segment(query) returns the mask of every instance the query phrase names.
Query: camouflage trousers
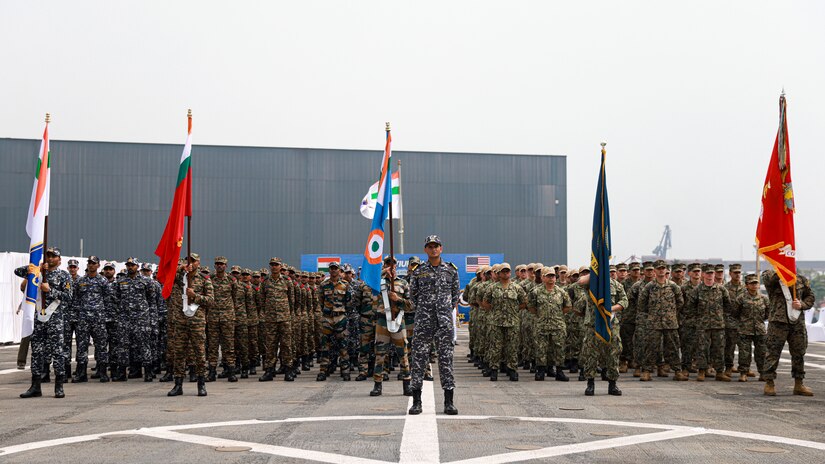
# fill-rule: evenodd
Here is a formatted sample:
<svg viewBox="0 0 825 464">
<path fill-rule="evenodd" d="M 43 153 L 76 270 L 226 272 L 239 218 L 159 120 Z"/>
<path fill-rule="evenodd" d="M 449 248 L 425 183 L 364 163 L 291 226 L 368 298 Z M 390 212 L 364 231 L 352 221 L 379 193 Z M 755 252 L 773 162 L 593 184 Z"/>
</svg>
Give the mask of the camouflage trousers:
<svg viewBox="0 0 825 464">
<path fill-rule="evenodd" d="M 566 336 L 565 359 L 580 359 L 582 346 L 585 334 L 585 329 L 583 325 L 583 317 L 571 311 L 566 316 L 566 328 L 567 332 Z"/>
<path fill-rule="evenodd" d="M 106 347 L 109 357 L 110 364 L 116 364 L 117 359 L 116 356 L 118 352 L 118 334 L 119 332 L 117 327 L 118 325 L 117 321 L 105 321 L 107 339 L 100 342 L 95 338 L 95 350 L 99 350 L 98 343 Z M 167 363 L 171 363 L 171 360 L 168 355 L 168 350 L 164 353 L 167 357 Z"/>
<path fill-rule="evenodd" d="M 66 359 L 67 364 L 71 362 L 72 358 L 72 342 L 73 338 L 77 333 L 78 325 L 77 316 L 75 316 L 70 320 L 64 318 L 64 323 L 63 327 L 64 333 L 63 338 L 65 347 Z M 75 361 L 77 358 L 75 355 Z"/>
<path fill-rule="evenodd" d="M 426 368 L 429 369 L 429 360 L 434 342 L 437 347 L 437 351 L 441 388 L 447 390 L 453 390 L 455 386 L 453 371 L 453 355 L 454 351 L 453 338 L 453 327 L 449 325 L 441 326 L 434 320 L 426 320 L 417 324 L 415 337 L 412 342 L 411 389 L 421 391 Z"/>
<path fill-rule="evenodd" d="M 248 349 L 249 365 L 257 361 L 259 354 L 259 344 L 258 323 L 247 324 L 248 344 Z"/>
<path fill-rule="evenodd" d="M 51 358 L 55 375 L 58 379 L 67 375 L 65 370 L 66 354 L 64 339 L 64 322 L 61 314 L 55 311 L 47 322 L 42 322 L 35 317 L 33 331 L 30 340 L 32 352 L 31 357 L 31 370 L 32 376 L 39 376 L 44 373 L 44 369 L 48 369 L 47 359 Z"/>
<path fill-rule="evenodd" d="M 534 338 L 536 337 L 535 330 L 535 317 L 529 311 L 523 311 L 520 313 L 521 317 L 519 326 L 518 353 L 519 359 L 523 361 L 533 361 L 536 356 Z"/>
<path fill-rule="evenodd" d="M 696 355 L 697 361 L 697 367 L 701 370 L 705 370 L 709 367 L 713 368 L 718 372 L 724 370 L 724 329 L 707 329 L 699 331 L 699 344 Z"/>
<path fill-rule="evenodd" d="M 179 378 L 184 377 L 189 362 L 194 364 L 196 376 L 204 376 L 206 372 L 206 357 L 205 353 L 206 335 L 206 315 L 196 313 L 193 317 L 187 317 L 178 309 L 178 314 L 171 317 L 172 327 L 170 341 L 171 350 L 173 354 L 173 361 L 174 377 Z"/>
<path fill-rule="evenodd" d="M 149 315 L 149 321 L 151 329 L 149 336 L 150 351 L 149 356 L 149 364 L 154 364 L 160 355 L 159 344 L 159 329 L 158 324 L 159 318 L 157 312 L 152 311 Z"/>
<path fill-rule="evenodd" d="M 258 324 L 258 339 L 259 353 L 262 358 L 262 365 L 265 368 L 267 356 L 268 351 L 269 352 L 266 338 L 267 336 L 267 327 L 266 323 L 261 319 Z"/>
<path fill-rule="evenodd" d="M 406 332 L 402 321 L 401 327 L 398 332 L 392 333 L 388 330 L 386 316 L 379 315 L 374 326 L 374 341 L 375 363 L 373 377 L 374 381 L 380 383 L 383 381 L 384 366 L 389 361 L 387 354 L 393 346 L 400 362 L 400 372 L 403 380 L 410 380 L 410 365 L 406 345 Z"/>
<path fill-rule="evenodd" d="M 679 372 L 682 365 L 679 354 L 680 345 L 678 331 L 677 329 L 654 329 L 649 331 L 647 338 L 649 345 L 644 351 L 647 357 L 642 367 L 643 371 L 648 372 L 653 372 L 656 367 L 660 365 L 660 359 L 671 366 L 674 372 Z"/>
<path fill-rule="evenodd" d="M 376 323 L 371 316 L 361 315 L 360 324 L 360 345 L 358 355 L 358 367 L 359 373 L 366 374 L 369 369 L 369 363 L 370 359 L 374 354 L 377 360 L 377 328 Z M 384 323 L 386 327 L 386 319 L 384 316 Z M 383 353 L 386 354 L 386 346 Z"/>
<path fill-rule="evenodd" d="M 740 373 L 746 373 L 750 370 L 751 362 L 755 359 L 757 371 L 760 375 L 764 374 L 764 367 L 766 359 L 767 349 L 766 341 L 767 335 L 747 335 L 739 334 L 739 355 L 738 357 Z"/>
<path fill-rule="evenodd" d="M 738 328 L 725 328 L 725 341 L 724 362 L 725 368 L 731 368 L 734 366 L 734 362 L 735 350 L 739 342 Z"/>
<path fill-rule="evenodd" d="M 502 365 L 508 369 L 515 370 L 517 365 L 518 337 L 518 326 L 513 326 L 509 327 L 493 326 L 491 332 L 491 338 L 490 343 L 491 349 L 489 362 L 494 370 Z"/>
<path fill-rule="evenodd" d="M 621 333 L 620 333 L 623 343 L 623 348 L 620 356 L 620 360 L 630 362 L 634 361 L 634 345 L 633 341 L 635 336 L 636 326 L 635 322 L 622 322 L 620 329 Z"/>
<path fill-rule="evenodd" d="M 272 322 L 266 321 L 266 350 L 264 364 L 266 369 L 274 368 L 279 357 L 283 366 L 289 366 L 293 363 L 292 344 L 290 338 L 292 334 L 290 321 L 276 322 Z"/>
<path fill-rule="evenodd" d="M 619 375 L 618 369 L 619 363 L 619 357 L 622 350 L 622 343 L 620 335 L 621 326 L 614 321 L 612 334 L 613 334 L 609 343 L 605 343 L 596 337 L 594 329 L 592 326 L 586 328 L 582 345 L 580 358 L 580 363 L 586 378 L 591 379 L 596 377 L 597 373 L 597 366 L 607 370 L 606 376 L 610 380 L 614 381 L 618 379 Z"/>
<path fill-rule="evenodd" d="M 247 368 L 249 365 L 249 336 L 248 327 L 245 318 L 236 321 L 234 329 L 234 342 L 235 346 L 234 350 L 236 359 L 236 363 L 230 363 L 230 365 L 236 364 L 240 364 L 243 368 Z"/>
<path fill-rule="evenodd" d="M 88 351 L 91 337 L 93 337 L 96 343 L 95 350 L 95 359 L 97 364 L 109 364 L 109 358 L 106 345 L 107 335 L 105 322 L 100 319 L 93 319 L 81 318 L 78 324 L 77 341 L 77 355 L 76 357 L 78 364 L 88 364 Z"/>
<path fill-rule="evenodd" d="M 218 366 L 218 352 L 220 347 L 223 360 L 229 365 L 234 366 L 235 362 L 235 326 L 234 315 L 231 316 L 227 314 L 214 313 L 211 317 L 207 316 L 208 322 L 206 327 L 207 335 L 207 357 L 210 368 Z"/>
<path fill-rule="evenodd" d="M 793 324 L 773 322 L 769 322 L 766 341 L 767 351 L 764 379 L 773 380 L 776 378 L 776 372 L 781 354 L 785 344 L 787 342 L 791 356 L 792 370 L 791 376 L 794 378 L 804 379 L 805 375 L 804 364 L 804 357 L 808 345 L 807 330 L 802 316 L 798 322 Z"/>
<path fill-rule="evenodd" d="M 158 364 L 162 363 L 166 359 L 166 355 L 168 343 L 168 329 L 167 314 L 163 313 L 159 314 L 158 323 L 158 348 L 156 352 L 156 357 L 155 359 Z"/>
<path fill-rule="evenodd" d="M 554 330 L 545 331 L 537 329 L 535 338 L 534 349 L 536 365 L 544 367 L 551 366 L 559 366 L 563 365 L 565 354 L 566 327 L 561 327 Z"/>
<path fill-rule="evenodd" d="M 415 334 L 415 329 L 416 325 L 415 320 L 415 312 L 405 312 L 404 321 L 407 337 L 407 341 L 408 347 L 412 347 Z M 432 369 L 431 365 L 435 360 L 435 345 L 433 341 L 430 346 L 429 357 L 425 367 L 425 375 L 432 376 Z"/>
<path fill-rule="evenodd" d="M 330 358 L 333 353 L 337 352 L 338 360 L 338 364 L 343 370 L 348 367 L 349 363 L 348 344 L 349 336 L 347 328 L 349 319 L 345 313 L 334 313 L 323 314 L 321 334 L 321 371 L 326 372 L 330 363 Z"/>
<path fill-rule="evenodd" d="M 633 347 L 633 356 L 632 361 L 639 367 L 643 366 L 649 355 L 647 352 L 649 345 L 647 338 L 649 331 L 647 321 L 647 316 L 644 314 L 637 314 L 636 321 L 636 326 L 632 343 Z"/>
<path fill-rule="evenodd" d="M 679 335 L 681 351 L 682 369 L 686 371 L 690 369 L 693 361 L 697 354 L 699 343 L 700 332 L 693 323 L 685 323 L 679 328 L 680 336 Z"/>
<path fill-rule="evenodd" d="M 137 318 L 130 321 L 119 321 L 118 326 L 118 345 L 117 362 L 119 366 L 130 366 L 130 364 L 140 364 L 148 366 L 152 361 L 152 328 L 148 318 Z"/>
<path fill-rule="evenodd" d="M 360 344 L 360 331 L 359 327 L 360 323 L 360 313 L 356 310 L 349 310 L 347 313 L 347 350 L 350 355 L 354 355 L 359 352 Z"/>
</svg>

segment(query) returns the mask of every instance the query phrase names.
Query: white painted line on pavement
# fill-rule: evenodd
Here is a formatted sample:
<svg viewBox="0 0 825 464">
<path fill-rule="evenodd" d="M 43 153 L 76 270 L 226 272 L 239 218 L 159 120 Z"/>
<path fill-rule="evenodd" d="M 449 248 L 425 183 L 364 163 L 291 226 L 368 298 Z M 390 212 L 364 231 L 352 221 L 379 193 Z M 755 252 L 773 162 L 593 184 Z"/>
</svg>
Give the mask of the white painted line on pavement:
<svg viewBox="0 0 825 464">
<path fill-rule="evenodd" d="M 400 448 L 400 464 L 407 463 L 424 463 L 431 464 L 440 462 L 440 454 L 437 422 L 435 412 L 435 406 L 433 382 L 424 381 L 422 388 L 422 400 L 423 412 L 418 415 L 407 415 L 405 420 Z M 409 399 L 408 406 L 412 407 L 412 398 Z"/>
<path fill-rule="evenodd" d="M 820 369 L 825 369 L 825 365 L 807 362 L 804 363 L 805 367 L 812 367 Z M 779 361 L 781 362 L 788 363 L 788 364 L 792 363 L 791 359 L 787 358 L 780 357 Z M 783 351 L 783 354 L 787 354 L 789 358 L 790 354 L 788 351 Z"/>
</svg>

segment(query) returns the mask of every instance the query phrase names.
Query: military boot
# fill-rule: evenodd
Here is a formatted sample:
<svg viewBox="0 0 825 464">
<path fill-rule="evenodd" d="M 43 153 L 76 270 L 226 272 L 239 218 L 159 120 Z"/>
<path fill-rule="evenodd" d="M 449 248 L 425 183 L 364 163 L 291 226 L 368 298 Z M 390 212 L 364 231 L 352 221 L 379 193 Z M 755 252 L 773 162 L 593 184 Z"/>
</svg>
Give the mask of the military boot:
<svg viewBox="0 0 825 464">
<path fill-rule="evenodd" d="M 747 370 L 747 374 L 746 372 L 747 377 L 755 378 L 757 374 L 750 370 Z"/>
<path fill-rule="evenodd" d="M 212 382 L 216 381 L 217 373 L 217 369 L 215 366 L 211 366 L 208 368 L 208 372 L 206 381 L 208 382 Z"/>
<path fill-rule="evenodd" d="M 129 377 L 127 372 L 128 368 L 127 366 L 119 366 L 119 377 L 123 382 L 128 381 Z"/>
<path fill-rule="evenodd" d="M 679 370 L 681 371 L 676 372 L 673 378 L 674 381 L 687 381 L 689 380 L 688 376 L 686 372 Z"/>
<path fill-rule="evenodd" d="M 411 396 L 412 392 L 410 384 L 411 380 L 402 380 L 402 395 L 405 396 Z"/>
<path fill-rule="evenodd" d="M 514 369 L 509 369 L 509 380 L 515 382 L 517 382 L 519 379 L 518 372 Z"/>
<path fill-rule="evenodd" d="M 638 367 L 634 368 L 633 377 L 640 378 L 642 374 L 641 369 Z"/>
<path fill-rule="evenodd" d="M 132 364 L 129 368 L 128 379 L 135 379 L 140 378 L 142 377 L 141 368 L 139 365 L 136 365 Z"/>
<path fill-rule="evenodd" d="M 41 385 L 41 375 L 32 375 L 32 382 L 30 387 L 26 392 L 19 394 L 20 398 L 25 398 L 40 397 L 42 396 Z"/>
<path fill-rule="evenodd" d="M 88 382 L 87 371 L 87 367 L 86 363 L 78 363 L 77 367 L 76 372 L 71 381 L 71 383 L 81 383 Z"/>
<path fill-rule="evenodd" d="M 231 366 L 227 368 L 228 373 L 227 378 L 228 382 L 237 382 L 238 380 L 237 376 L 235 374 L 235 367 Z"/>
<path fill-rule="evenodd" d="M 303 371 L 307 371 L 311 370 L 310 363 L 310 356 L 303 356 L 302 359 L 302 363 L 301 368 Z"/>
<path fill-rule="evenodd" d="M 608 381 L 607 373 L 607 369 L 605 368 L 601 368 L 600 374 L 602 382 L 603 381 Z"/>
<path fill-rule="evenodd" d="M 620 363 L 619 372 L 622 373 L 627 373 L 628 369 L 628 362 L 625 360 Z"/>
<path fill-rule="evenodd" d="M 808 396 L 814 396 L 812 390 L 808 387 L 803 384 L 803 379 L 799 378 L 795 378 L 795 383 L 793 391 L 793 395 Z"/>
<path fill-rule="evenodd" d="M 615 380 L 608 380 L 608 394 L 611 395 L 616 396 L 620 396 L 622 395 L 622 391 L 617 387 L 616 382 Z"/>
<path fill-rule="evenodd" d="M 739 382 L 747 382 L 748 378 L 747 372 L 745 371 L 740 371 L 740 375 Z"/>
<path fill-rule="evenodd" d="M 322 372 L 319 373 L 316 378 L 316 381 L 325 381 L 327 377 L 326 373 L 322 371 Z"/>
<path fill-rule="evenodd" d="M 766 380 L 763 393 L 767 396 L 776 396 L 775 386 L 773 380 Z"/>
<path fill-rule="evenodd" d="M 664 366 L 658 366 L 657 371 L 657 377 L 664 377 L 664 378 L 668 377 L 668 374 Z"/>
<path fill-rule="evenodd" d="M 562 368 L 559 365 L 556 370 L 555 380 L 565 382 L 569 381 L 569 379 Z"/>
<path fill-rule="evenodd" d="M 578 376 L 578 381 L 584 381 L 586 380 L 584 372 L 584 370 L 580 369 Z"/>
<path fill-rule="evenodd" d="M 205 386 L 205 380 L 204 376 L 198 376 L 197 379 L 197 396 L 202 397 L 207 396 L 207 392 Z"/>
<path fill-rule="evenodd" d="M 172 366 L 167 366 L 167 368 L 166 373 L 158 380 L 161 382 L 169 382 L 174 380 Z"/>
<path fill-rule="evenodd" d="M 98 373 L 99 381 L 102 383 L 107 383 L 111 380 L 107 374 L 107 365 L 104 363 L 100 363 L 96 366 L 98 366 L 98 370 L 97 375 Z"/>
<path fill-rule="evenodd" d="M 243 379 L 247 379 L 249 376 L 249 371 L 247 366 L 242 366 L 241 370 L 241 374 L 240 378 Z"/>
<path fill-rule="evenodd" d="M 585 390 L 585 395 L 588 396 L 594 396 L 595 392 L 595 382 L 593 378 L 588 378 L 587 381 L 587 386 Z"/>
<path fill-rule="evenodd" d="M 579 368 L 578 359 L 576 358 L 571 359 L 571 360 L 569 372 L 570 373 L 574 374 L 579 372 Z"/>
<path fill-rule="evenodd" d="M 349 372 L 342 370 L 341 377 L 343 381 L 351 381 Z"/>
<path fill-rule="evenodd" d="M 257 375 L 257 371 L 256 367 L 257 362 L 253 363 L 249 366 L 249 375 Z"/>
<path fill-rule="evenodd" d="M 280 367 L 278 368 L 274 371 L 274 375 L 276 375 L 285 374 L 287 371 L 287 367 L 284 365 L 286 364 L 281 363 Z"/>
<path fill-rule="evenodd" d="M 555 377 L 556 373 L 554 366 L 550 365 L 546 370 L 546 375 L 549 377 Z"/>
<path fill-rule="evenodd" d="M 724 370 L 724 375 L 732 378 L 733 369 L 730 367 L 729 367 Z"/>
<path fill-rule="evenodd" d="M 62 379 L 56 379 L 58 378 L 55 379 L 54 396 L 56 398 L 64 398 L 65 396 Z"/>
<path fill-rule="evenodd" d="M 696 380 L 699 382 L 703 382 L 705 380 L 706 374 L 706 370 L 704 369 L 699 369 L 698 371 Z"/>
<path fill-rule="evenodd" d="M 103 367 L 101 363 L 97 363 L 91 375 L 90 376 L 91 379 L 96 380 L 100 378 L 100 375 L 101 369 L 105 369 L 105 365 Z"/>
<path fill-rule="evenodd" d="M 411 415 L 417 415 L 422 413 L 422 402 L 421 398 L 422 392 L 419 388 L 418 390 L 412 390 L 413 401 L 412 405 L 408 412 Z"/>
<path fill-rule="evenodd" d="M 218 380 L 219 379 L 225 379 L 229 377 L 229 372 L 231 371 L 232 367 L 227 365 L 228 364 L 224 364 L 221 373 L 217 375 Z"/>
<path fill-rule="evenodd" d="M 716 373 L 715 380 L 718 381 L 729 382 L 732 380 L 730 376 L 725 375 L 724 371 L 721 371 Z"/>
<path fill-rule="evenodd" d="M 196 382 L 197 378 L 196 374 L 195 373 L 195 367 L 193 366 L 189 366 L 189 382 Z"/>
<path fill-rule="evenodd" d="M 369 395 L 373 397 L 382 395 L 382 382 L 374 382 L 374 388 L 370 391 Z"/>
<path fill-rule="evenodd" d="M 264 373 L 258 380 L 261 382 L 269 381 L 273 381 L 274 376 L 273 373 L 273 368 L 269 368 L 265 369 Z"/>
<path fill-rule="evenodd" d="M 149 366 L 144 369 L 144 382 L 152 382 L 154 377 L 152 370 Z"/>
<path fill-rule="evenodd" d="M 444 393 L 445 397 L 444 404 L 444 413 L 448 415 L 457 415 L 458 411 L 453 402 L 454 398 L 454 390 L 446 390 L 445 388 Z"/>
<path fill-rule="evenodd" d="M 651 375 L 651 373 L 647 371 L 642 372 L 640 380 L 641 381 L 650 381 L 652 380 Z"/>
<path fill-rule="evenodd" d="M 537 366 L 536 370 L 535 377 L 534 376 L 535 381 L 544 381 L 545 379 L 545 367 L 543 366 Z"/>
<path fill-rule="evenodd" d="M 367 379 L 367 377 L 366 372 L 362 372 L 354 379 L 357 381 L 363 381 Z"/>
<path fill-rule="evenodd" d="M 490 381 L 497 381 L 498 375 L 498 371 L 497 369 L 493 369 L 491 370 L 490 371 Z"/>
<path fill-rule="evenodd" d="M 286 371 L 284 378 L 284 381 L 290 381 L 290 382 L 295 380 L 295 371 L 291 369 Z"/>
</svg>

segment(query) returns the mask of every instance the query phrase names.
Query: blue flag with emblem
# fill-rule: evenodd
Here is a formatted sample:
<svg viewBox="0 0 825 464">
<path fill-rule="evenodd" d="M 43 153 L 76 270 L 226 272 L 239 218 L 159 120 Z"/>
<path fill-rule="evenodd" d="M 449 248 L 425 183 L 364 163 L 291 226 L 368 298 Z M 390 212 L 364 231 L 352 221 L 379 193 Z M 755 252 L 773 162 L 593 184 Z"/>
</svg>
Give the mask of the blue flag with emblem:
<svg viewBox="0 0 825 464">
<path fill-rule="evenodd" d="M 589 297 L 596 307 L 595 322 L 594 330 L 597 337 L 606 343 L 610 342 L 612 334 L 612 304 L 611 300 L 609 263 L 611 255 L 610 222 L 605 166 L 606 151 L 604 142 L 602 146 L 600 172 L 597 186 L 592 230 L 590 276 L 589 285 Z"/>
<path fill-rule="evenodd" d="M 384 222 L 388 215 L 388 210 L 391 199 L 390 173 L 391 147 L 391 136 L 389 128 L 386 132 L 386 143 L 381 165 L 378 186 L 378 191 L 371 228 L 364 253 L 364 262 L 362 266 L 361 278 L 372 290 L 376 294 L 380 293 L 381 285 L 381 278 L 384 244 Z"/>
</svg>

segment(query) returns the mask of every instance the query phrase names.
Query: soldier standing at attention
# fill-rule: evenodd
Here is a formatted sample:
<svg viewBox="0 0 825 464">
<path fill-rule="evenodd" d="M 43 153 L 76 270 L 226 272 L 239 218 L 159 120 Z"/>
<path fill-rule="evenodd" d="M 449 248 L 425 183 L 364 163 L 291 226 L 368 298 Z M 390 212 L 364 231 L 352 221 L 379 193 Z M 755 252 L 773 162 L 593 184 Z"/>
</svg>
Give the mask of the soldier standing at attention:
<svg viewBox="0 0 825 464">
<path fill-rule="evenodd" d="M 444 414 L 454 415 L 459 413 L 453 403 L 455 386 L 453 372 L 453 333 L 452 314 L 458 303 L 460 294 L 459 276 L 455 265 L 444 262 L 441 258 L 443 249 L 441 239 L 436 235 L 431 235 L 426 238 L 424 247 L 428 260 L 417 267 L 411 277 L 410 292 L 412 296 L 412 302 L 416 309 L 416 334 L 412 348 L 412 376 L 411 385 L 413 397 L 413 404 L 408 413 L 413 415 L 420 414 L 423 408 L 421 398 L 424 374 L 431 346 L 434 340 L 437 345 L 439 369 L 441 385 L 445 395 Z"/>
<path fill-rule="evenodd" d="M 756 377 L 750 371 L 751 358 L 754 352 L 757 370 L 760 376 L 759 380 L 763 381 L 764 367 L 766 356 L 766 337 L 765 322 L 769 316 L 769 301 L 767 297 L 759 293 L 759 280 L 757 274 L 748 274 L 745 278 L 746 292 L 740 296 L 735 307 L 735 315 L 739 320 L 739 340 L 740 344 L 739 363 L 740 382 L 747 382 L 747 377 Z"/>
<path fill-rule="evenodd" d="M 66 355 L 63 338 L 64 330 L 64 315 L 71 303 L 73 294 L 70 276 L 67 272 L 59 269 L 61 252 L 57 247 L 51 247 L 46 250 L 43 263 L 38 270 L 33 264 L 16 268 L 14 272 L 16 276 L 26 279 L 29 272 L 39 277 L 42 306 L 35 309 L 35 314 L 33 332 L 30 339 L 32 351 L 31 360 L 32 383 L 29 389 L 20 395 L 21 398 L 42 397 L 41 386 L 41 374 L 49 368 L 44 361 L 50 357 L 53 361 L 53 366 L 55 373 L 55 398 L 64 398 L 63 381 L 66 375 L 65 368 Z M 42 308 L 44 310 L 57 301 L 59 305 L 44 322 L 40 316 Z"/>
<path fill-rule="evenodd" d="M 382 395 L 383 370 L 389 359 L 388 354 L 391 349 L 395 349 L 400 365 L 400 375 L 403 383 L 402 390 L 404 396 L 412 396 L 410 385 L 410 369 L 404 323 L 402 317 L 399 330 L 393 333 L 389 331 L 383 295 L 372 295 L 370 291 L 371 299 L 370 307 L 374 313 L 374 327 L 375 363 L 373 374 L 374 387 L 369 396 L 378 396 Z M 394 321 L 401 311 L 406 311 L 412 307 L 412 303 L 409 297 L 409 283 L 396 275 L 396 260 L 389 256 L 384 259 L 383 276 L 388 282 L 387 295 L 391 306 L 390 316 Z"/>
<path fill-rule="evenodd" d="M 646 284 L 640 293 L 637 310 L 637 318 L 646 318 L 649 333 L 645 340 L 651 345 L 644 351 L 647 356 L 642 365 L 642 374 L 641 381 L 650 381 L 652 370 L 659 360 L 660 346 L 664 353 L 664 361 L 670 364 L 675 371 L 674 380 L 681 381 L 687 381 L 688 377 L 681 372 L 681 362 L 679 358 L 678 316 L 678 310 L 684 303 L 681 289 L 677 284 L 666 277 L 667 263 L 663 260 L 658 260 L 654 263 L 655 271 L 655 277 L 653 281 Z M 663 364 L 658 364 L 657 371 L 657 377 L 667 377 Z"/>
<path fill-rule="evenodd" d="M 127 365 L 130 369 L 129 378 L 140 378 L 142 367 L 144 371 L 143 376 L 145 382 L 151 382 L 153 378 L 152 368 L 151 325 L 151 313 L 154 309 L 155 298 L 155 287 L 151 280 L 141 276 L 138 272 L 139 264 L 137 258 L 131 257 L 126 260 L 126 274 L 118 278 L 114 286 L 114 294 L 118 304 L 118 314 L 119 318 L 118 329 L 118 362 L 119 372 L 117 378 L 112 381 L 126 381 Z"/>
<path fill-rule="evenodd" d="M 79 339 L 78 333 L 79 303 L 79 299 L 73 298 L 64 317 L 64 341 L 66 349 L 65 368 L 66 377 L 71 377 L 72 341 L 74 336 Z M 78 260 L 74 259 L 68 259 L 68 269 L 74 293 L 76 290 L 76 284 L 80 277 L 78 274 L 79 266 Z M 76 351 L 75 360 L 79 362 Z M 68 379 L 64 377 L 63 382 L 65 383 Z"/>
<path fill-rule="evenodd" d="M 95 358 L 100 374 L 100 382 L 108 382 L 109 378 L 105 371 L 108 364 L 108 353 L 106 345 L 107 337 L 105 319 L 105 301 L 109 296 L 111 289 L 107 280 L 97 272 L 100 263 L 98 257 L 90 256 L 87 261 L 87 270 L 86 275 L 78 279 L 73 298 L 79 302 L 78 324 L 77 355 L 78 364 L 76 374 L 72 379 L 72 383 L 87 382 L 88 349 L 91 335 L 97 344 L 95 348 Z"/>
<path fill-rule="evenodd" d="M 679 310 L 679 332 L 682 362 L 682 369 L 687 373 L 694 373 L 698 372 L 695 366 L 694 359 L 699 344 L 698 319 L 698 315 L 695 307 L 689 309 L 686 304 L 690 293 L 701 284 L 701 263 L 695 262 L 687 266 L 688 274 L 689 278 L 681 287 L 685 302 Z"/>
<path fill-rule="evenodd" d="M 174 380 L 175 384 L 172 390 L 168 391 L 168 396 L 182 395 L 182 385 L 187 363 L 187 354 L 193 353 L 197 382 L 198 396 L 206 396 L 205 382 L 206 362 L 205 352 L 206 334 L 206 310 L 204 306 L 212 304 L 214 300 L 214 292 L 211 281 L 201 275 L 198 271 L 200 260 L 198 253 L 191 253 L 187 259 L 187 264 L 179 266 L 168 304 L 168 317 L 174 329 L 170 331 L 170 343 L 173 354 Z M 187 280 L 186 293 L 189 305 L 195 304 L 200 305 L 191 317 L 186 315 L 183 308 L 184 274 Z"/>
<path fill-rule="evenodd" d="M 231 382 L 236 382 L 237 378 L 233 371 L 235 364 L 235 320 L 236 314 L 235 291 L 235 283 L 233 279 L 226 271 L 228 259 L 219 255 L 215 260 L 215 274 L 211 278 L 214 295 L 214 302 L 209 304 L 206 311 L 208 351 L 207 355 L 209 367 L 208 375 L 206 381 L 211 382 L 216 381 L 219 347 L 225 362 L 224 372 L 221 378 L 226 378 Z"/>
<path fill-rule="evenodd" d="M 704 381 L 710 364 L 715 370 L 717 381 L 731 382 L 731 378 L 724 374 L 724 316 L 731 304 L 728 292 L 722 285 L 716 282 L 714 266 L 706 263 L 702 267 L 703 281 L 696 288 L 689 293 L 685 305 L 687 312 L 696 314 L 699 346 L 697 352 L 697 362 L 699 370 L 696 381 Z"/>
<path fill-rule="evenodd" d="M 329 264 L 330 277 L 321 285 L 320 298 L 322 309 L 321 361 L 320 372 L 317 377 L 316 381 L 324 381 L 331 373 L 329 368 L 330 362 L 330 356 L 335 356 L 340 363 L 342 380 L 349 381 L 350 375 L 346 364 L 349 358 L 347 347 L 347 328 L 348 320 L 346 309 L 350 303 L 351 295 L 348 283 L 340 277 L 340 264 L 334 262 Z M 338 352 L 334 353 L 337 346 Z"/>
<path fill-rule="evenodd" d="M 518 374 L 516 370 L 518 343 L 518 330 L 519 314 L 522 309 L 526 309 L 527 298 L 526 293 L 522 287 L 510 282 L 510 264 L 502 263 L 499 269 L 499 282 L 486 294 L 481 306 L 491 313 L 491 357 L 490 362 L 492 366 L 490 381 L 496 381 L 499 368 L 504 372 L 508 373 L 511 381 L 518 381 Z"/>
<path fill-rule="evenodd" d="M 762 281 L 768 293 L 770 304 L 770 314 L 767 332 L 767 355 L 764 378 L 766 379 L 764 394 L 768 396 L 776 396 L 774 381 L 781 353 L 787 340 L 792 364 L 792 376 L 795 382 L 793 395 L 813 396 L 813 391 L 802 383 L 805 376 L 804 365 L 804 356 L 808 345 L 807 332 L 804 315 L 800 315 L 796 321 L 791 321 L 788 316 L 788 304 L 795 310 L 804 311 L 810 309 L 815 301 L 815 295 L 810 286 L 808 279 L 798 273 L 795 285 L 795 291 L 784 287 L 777 274 L 773 270 L 763 272 Z"/>
<path fill-rule="evenodd" d="M 734 358 L 735 350 L 739 343 L 739 336 L 738 332 L 739 318 L 733 314 L 740 298 L 745 292 L 745 285 L 741 279 L 741 264 L 729 264 L 729 271 L 730 281 L 724 284 L 725 287 L 728 291 L 732 304 L 729 312 L 725 313 L 725 351 L 724 355 L 725 375 L 732 377 L 732 373 L 738 372 L 734 363 Z"/>
<path fill-rule="evenodd" d="M 564 315 L 569 312 L 572 306 L 571 300 L 567 292 L 556 285 L 556 279 L 555 270 L 550 267 L 545 267 L 540 270 L 543 282 L 543 286 L 537 286 L 528 294 L 528 310 L 534 315 L 535 333 L 535 340 L 526 340 L 527 343 L 535 342 L 536 367 L 535 380 L 544 381 L 547 366 L 556 366 L 555 377 L 556 381 L 568 381 L 563 368 L 566 327 Z"/>
<path fill-rule="evenodd" d="M 261 283 L 261 292 L 262 316 L 266 325 L 266 340 L 265 371 L 258 381 L 272 381 L 275 375 L 275 366 L 279 357 L 284 368 L 284 381 L 294 381 L 293 371 L 289 368 L 293 361 L 291 334 L 290 286 L 286 277 L 281 274 L 282 263 L 280 258 L 274 257 L 270 259 L 271 276 Z"/>
</svg>

